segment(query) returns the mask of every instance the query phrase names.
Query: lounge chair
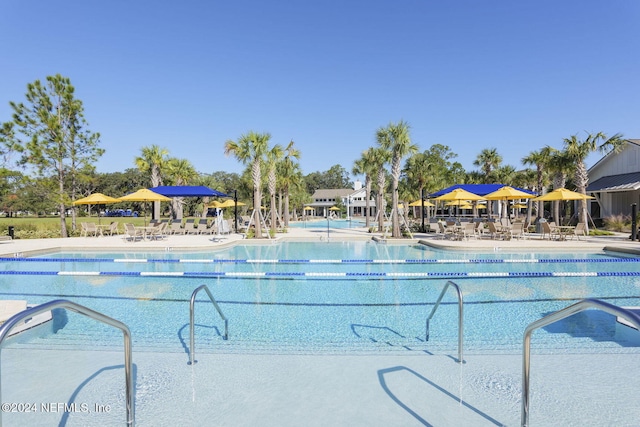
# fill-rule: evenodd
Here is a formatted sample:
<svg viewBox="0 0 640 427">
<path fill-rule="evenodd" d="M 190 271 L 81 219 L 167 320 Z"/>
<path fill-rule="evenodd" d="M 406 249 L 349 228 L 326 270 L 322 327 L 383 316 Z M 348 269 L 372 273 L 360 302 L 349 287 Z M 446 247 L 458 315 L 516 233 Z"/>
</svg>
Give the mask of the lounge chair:
<svg viewBox="0 0 640 427">
<path fill-rule="evenodd" d="M 169 230 L 170 234 L 185 234 L 185 230 L 182 226 L 182 221 L 180 220 L 174 220 L 171 224 Z"/>
<path fill-rule="evenodd" d="M 123 238 L 128 241 L 135 241 L 144 237 L 144 231 L 141 229 L 137 229 L 133 224 L 129 223 L 125 223 L 124 226 L 124 230 L 125 230 Z"/>
<path fill-rule="evenodd" d="M 195 221 L 194 219 L 188 219 L 185 221 L 184 228 L 184 234 L 198 234 L 198 230 L 196 226 Z"/>
<path fill-rule="evenodd" d="M 214 226 L 209 226 L 208 221 L 206 218 L 200 218 L 197 224 L 197 233 L 200 234 L 213 234 L 215 231 L 213 227 Z"/>
<path fill-rule="evenodd" d="M 156 225 L 151 229 L 147 229 L 146 236 L 150 239 L 159 240 L 167 237 L 166 231 L 167 223 L 165 222 L 161 222 Z"/>
</svg>

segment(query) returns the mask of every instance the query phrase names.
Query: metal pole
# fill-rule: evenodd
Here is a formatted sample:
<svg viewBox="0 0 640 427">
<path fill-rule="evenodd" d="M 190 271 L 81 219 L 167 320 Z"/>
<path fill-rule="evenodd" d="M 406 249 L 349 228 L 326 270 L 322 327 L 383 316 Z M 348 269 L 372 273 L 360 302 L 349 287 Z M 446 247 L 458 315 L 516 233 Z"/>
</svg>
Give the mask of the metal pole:
<svg viewBox="0 0 640 427">
<path fill-rule="evenodd" d="M 638 204 L 635 203 L 631 204 L 631 241 L 635 241 L 636 240 L 637 230 L 636 215 L 637 217 L 637 205 Z"/>
<path fill-rule="evenodd" d="M 235 233 L 238 233 L 238 221 L 237 202 L 238 202 L 237 197 L 237 189 L 234 189 L 234 208 L 235 228 Z"/>
<path fill-rule="evenodd" d="M 424 208 L 424 198 L 425 200 L 424 192 L 424 188 L 422 188 L 421 191 L 421 230 L 422 232 L 426 232 L 425 227 Z"/>
</svg>

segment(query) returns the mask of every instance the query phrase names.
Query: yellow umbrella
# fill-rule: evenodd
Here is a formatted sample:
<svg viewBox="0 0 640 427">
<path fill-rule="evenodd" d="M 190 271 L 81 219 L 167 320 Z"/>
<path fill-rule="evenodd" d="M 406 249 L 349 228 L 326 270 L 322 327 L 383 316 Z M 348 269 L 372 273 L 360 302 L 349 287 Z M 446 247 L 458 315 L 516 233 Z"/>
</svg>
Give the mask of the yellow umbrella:
<svg viewBox="0 0 640 427">
<path fill-rule="evenodd" d="M 96 205 L 116 203 L 120 202 L 120 200 L 109 196 L 107 196 L 101 193 L 94 193 L 89 196 L 79 199 L 73 202 L 73 205 L 84 205 L 82 204 L 91 205 Z M 100 225 L 100 215 L 98 211 L 98 220 Z"/>
<path fill-rule="evenodd" d="M 333 207 L 329 208 L 330 211 L 340 211 L 341 209 L 335 206 L 331 206 Z"/>
<path fill-rule="evenodd" d="M 314 208 L 310 206 L 306 206 L 305 208 L 304 206 L 304 210 L 307 211 L 314 210 Z"/>
<path fill-rule="evenodd" d="M 216 200 L 215 200 L 206 205 L 209 208 L 221 208 L 226 206 L 223 206 L 223 202 L 220 202 Z"/>
<path fill-rule="evenodd" d="M 518 203 L 519 204 L 515 204 L 511 206 L 512 208 L 517 209 L 527 208 L 527 206 L 526 204 Z"/>
<path fill-rule="evenodd" d="M 422 200 L 416 200 L 408 205 L 408 206 L 413 207 L 421 207 L 422 205 Z M 435 206 L 434 204 L 426 200 L 424 202 L 424 206 L 427 207 L 431 207 Z"/>
<path fill-rule="evenodd" d="M 548 193 L 542 196 L 532 199 L 534 201 L 551 201 L 572 200 L 576 200 L 593 199 L 594 197 L 590 196 L 580 193 L 569 190 L 565 188 L 559 188 Z"/>
<path fill-rule="evenodd" d="M 223 208 L 232 207 L 236 206 L 236 204 L 234 200 L 233 199 L 229 199 L 219 204 L 221 205 L 217 206 L 212 206 L 214 207 L 218 207 Z M 237 202 L 237 206 L 243 206 L 247 204 L 244 203 L 239 201 Z"/>
<path fill-rule="evenodd" d="M 511 200 L 527 198 L 532 198 L 536 197 L 535 195 L 528 193 L 522 191 L 509 186 L 505 186 L 495 191 L 484 196 L 485 199 L 490 200 Z"/>
<path fill-rule="evenodd" d="M 461 200 L 466 200 L 475 201 L 484 199 L 485 197 L 480 196 L 460 188 L 457 188 L 448 193 L 447 193 L 435 198 L 434 200 L 446 201 Z"/>
<path fill-rule="evenodd" d="M 148 189 L 141 189 L 133 193 L 120 197 L 120 201 L 134 201 L 145 202 L 166 201 L 170 201 L 171 199 L 163 195 L 154 192 Z M 146 227 L 146 216 L 145 214 L 144 223 Z"/>
<path fill-rule="evenodd" d="M 474 207 L 471 204 L 467 203 L 462 203 L 464 204 L 460 204 L 459 207 L 461 209 L 471 209 Z"/>
</svg>

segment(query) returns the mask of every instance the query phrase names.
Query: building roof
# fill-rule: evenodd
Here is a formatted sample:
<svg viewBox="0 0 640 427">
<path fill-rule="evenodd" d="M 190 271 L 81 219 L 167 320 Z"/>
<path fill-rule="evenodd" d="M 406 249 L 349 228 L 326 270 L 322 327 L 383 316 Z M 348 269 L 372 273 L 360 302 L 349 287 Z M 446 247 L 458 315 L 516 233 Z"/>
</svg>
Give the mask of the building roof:
<svg viewBox="0 0 640 427">
<path fill-rule="evenodd" d="M 312 196 L 313 199 L 318 199 L 333 198 L 337 197 L 339 198 L 348 196 L 355 192 L 353 189 L 317 189 Z"/>
<path fill-rule="evenodd" d="M 606 176 L 598 179 L 595 181 L 589 184 L 586 190 L 588 192 L 608 192 L 631 191 L 640 189 L 640 172 L 633 172 L 635 173 L 630 173 Z"/>
</svg>

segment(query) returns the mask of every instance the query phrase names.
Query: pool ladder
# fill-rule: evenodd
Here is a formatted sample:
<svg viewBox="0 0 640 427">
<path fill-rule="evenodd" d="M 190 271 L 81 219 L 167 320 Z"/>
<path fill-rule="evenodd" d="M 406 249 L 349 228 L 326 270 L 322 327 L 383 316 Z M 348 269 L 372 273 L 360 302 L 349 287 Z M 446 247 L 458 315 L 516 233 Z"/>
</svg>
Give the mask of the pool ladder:
<svg viewBox="0 0 640 427">
<path fill-rule="evenodd" d="M 522 364 L 522 392 L 521 425 L 524 427 L 529 425 L 529 412 L 530 398 L 529 394 L 530 382 L 530 345 L 532 333 L 537 329 L 547 326 L 580 312 L 593 308 L 603 311 L 626 320 L 640 331 L 640 316 L 632 311 L 619 307 L 597 299 L 585 299 L 565 308 L 550 314 L 532 323 L 525 329 L 524 336 Z"/>
<path fill-rule="evenodd" d="M 194 328 L 195 324 L 194 320 L 195 314 L 194 315 L 195 301 L 196 297 L 199 292 L 204 289 L 218 313 L 224 322 L 225 327 L 225 331 L 223 337 L 224 341 L 228 339 L 228 319 L 224 315 L 212 294 L 206 285 L 202 285 L 193 291 L 190 302 L 190 360 L 189 364 L 193 365 L 196 363 L 195 356 L 195 345 Z"/>
<path fill-rule="evenodd" d="M 458 303 L 458 362 L 463 364 L 463 298 L 462 293 L 458 285 L 451 281 L 447 281 L 440 294 L 430 314 L 426 320 L 426 328 L 425 341 L 429 340 L 430 321 L 434 315 L 442 300 L 448 288 L 453 287 L 457 293 Z"/>
<path fill-rule="evenodd" d="M 134 401 L 132 371 L 132 357 L 131 336 L 129 328 L 123 323 L 110 317 L 81 305 L 67 300 L 55 300 L 30 308 L 18 313 L 6 321 L 0 328 L 0 350 L 4 340 L 15 326 L 27 319 L 34 317 L 39 314 L 58 308 L 63 308 L 81 314 L 98 321 L 119 329 L 123 332 L 124 340 L 124 358 L 126 401 L 126 422 L 127 426 L 134 426 Z M 0 427 L 2 424 L 1 413 L 0 415 Z"/>
</svg>

